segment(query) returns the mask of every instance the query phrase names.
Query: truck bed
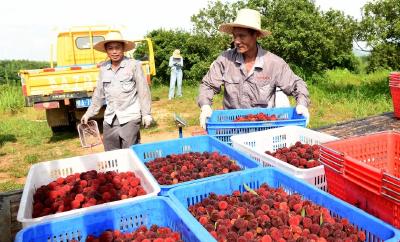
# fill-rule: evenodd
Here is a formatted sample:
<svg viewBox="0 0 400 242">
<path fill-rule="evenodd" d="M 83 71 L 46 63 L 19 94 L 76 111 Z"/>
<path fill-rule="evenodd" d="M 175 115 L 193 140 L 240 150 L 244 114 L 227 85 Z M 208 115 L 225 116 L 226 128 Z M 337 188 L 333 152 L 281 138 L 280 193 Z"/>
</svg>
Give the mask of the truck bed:
<svg viewBox="0 0 400 242">
<path fill-rule="evenodd" d="M 344 138 L 352 136 L 360 135 L 382 131 L 396 129 L 400 130 L 400 120 L 395 118 L 392 111 L 378 115 L 349 121 L 332 125 L 321 127 L 315 130 L 327 133 L 340 138 Z M 21 228 L 21 224 L 16 219 L 19 204 L 22 194 L 22 190 L 4 193 L 0 193 L 0 215 L 1 219 L 0 226 L 0 231 L 4 232 L 0 234 L 0 241 L 13 241 L 16 233 Z"/>
<path fill-rule="evenodd" d="M 366 117 L 366 118 L 352 120 L 332 125 L 322 127 L 315 129 L 318 131 L 330 134 L 339 138 L 346 138 L 352 136 L 365 135 L 363 134 L 373 133 L 381 131 L 394 130 L 400 130 L 400 119 L 395 118 L 393 112 L 388 112 L 379 115 Z"/>
</svg>

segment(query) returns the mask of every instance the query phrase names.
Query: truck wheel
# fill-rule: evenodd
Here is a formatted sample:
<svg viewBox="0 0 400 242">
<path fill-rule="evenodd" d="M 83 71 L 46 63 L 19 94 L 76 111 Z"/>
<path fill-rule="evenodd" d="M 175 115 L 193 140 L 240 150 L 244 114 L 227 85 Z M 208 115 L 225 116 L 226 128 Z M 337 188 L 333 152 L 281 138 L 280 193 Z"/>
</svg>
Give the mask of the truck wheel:
<svg viewBox="0 0 400 242">
<path fill-rule="evenodd" d="M 68 129 L 70 129 L 70 124 L 68 111 L 65 106 L 63 106 L 57 109 L 46 109 L 46 117 L 48 125 L 49 125 L 53 132 L 57 132 L 64 131 Z"/>
</svg>

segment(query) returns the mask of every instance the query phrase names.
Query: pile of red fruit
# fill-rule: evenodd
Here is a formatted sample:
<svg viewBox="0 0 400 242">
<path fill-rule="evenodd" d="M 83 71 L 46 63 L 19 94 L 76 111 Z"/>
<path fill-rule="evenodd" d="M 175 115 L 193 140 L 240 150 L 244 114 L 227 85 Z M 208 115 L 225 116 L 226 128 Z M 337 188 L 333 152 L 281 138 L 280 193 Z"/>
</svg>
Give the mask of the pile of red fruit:
<svg viewBox="0 0 400 242">
<path fill-rule="evenodd" d="M 170 228 L 166 227 L 160 227 L 156 225 L 152 225 L 149 230 L 146 226 L 141 226 L 134 231 L 130 233 L 123 233 L 118 230 L 111 231 L 111 230 L 104 231 L 99 237 L 97 237 L 90 235 L 86 238 L 86 242 L 121 242 L 125 241 L 146 242 L 182 242 L 180 234 L 171 230 Z M 71 242 L 78 242 L 75 240 L 71 240 Z"/>
<path fill-rule="evenodd" d="M 146 192 L 140 184 L 140 179 L 132 172 L 123 172 L 119 173 L 112 171 L 104 173 L 99 173 L 94 170 L 86 172 L 73 174 L 63 178 L 61 177 L 54 181 L 37 189 L 33 197 L 33 218 L 45 216 L 51 214 L 77 209 L 118 200 L 130 198 L 146 194 Z"/>
<path fill-rule="evenodd" d="M 236 118 L 234 121 L 235 122 L 242 122 L 259 121 L 274 121 L 279 119 L 274 114 L 270 116 L 266 114 L 262 113 L 257 113 L 259 114 L 250 114 Z"/>
<path fill-rule="evenodd" d="M 288 195 L 282 188 L 274 189 L 263 183 L 259 189 L 241 193 L 235 190 L 232 195 L 217 195 L 212 193 L 205 199 L 202 202 L 189 207 L 191 214 L 210 232 L 213 237 L 219 241 L 236 241 L 240 242 L 259 241 L 263 242 L 276 241 L 313 241 L 317 242 L 344 241 L 364 241 L 366 237 L 364 232 L 358 230 L 345 219 L 340 219 L 336 217 L 332 217 L 327 209 L 315 204 L 308 200 L 303 200 L 299 194 Z"/>
<path fill-rule="evenodd" d="M 170 185 L 202 178 L 241 170 L 241 168 L 232 160 L 227 156 L 221 155 L 217 152 L 211 152 L 213 153 L 205 152 L 201 153 L 197 152 L 188 152 L 190 153 L 178 154 L 172 154 L 165 157 L 155 159 L 146 163 L 145 164 L 160 185 Z"/>
<path fill-rule="evenodd" d="M 313 145 L 303 144 L 299 141 L 292 146 L 288 148 L 287 147 L 279 148 L 274 152 L 266 151 L 265 153 L 299 168 L 311 168 L 321 165 L 318 161 L 320 153 L 320 146 L 315 144 Z"/>
</svg>

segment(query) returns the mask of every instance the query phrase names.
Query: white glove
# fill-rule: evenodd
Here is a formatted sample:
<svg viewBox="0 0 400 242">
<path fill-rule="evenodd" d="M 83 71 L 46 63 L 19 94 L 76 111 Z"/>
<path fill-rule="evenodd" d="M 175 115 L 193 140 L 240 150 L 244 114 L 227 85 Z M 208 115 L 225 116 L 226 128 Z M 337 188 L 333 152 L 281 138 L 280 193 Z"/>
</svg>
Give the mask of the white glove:
<svg viewBox="0 0 400 242">
<path fill-rule="evenodd" d="M 201 113 L 199 118 L 200 122 L 200 126 L 204 129 L 206 129 L 206 119 L 210 117 L 211 117 L 213 109 L 212 111 L 212 109 L 210 105 L 203 105 L 201 108 Z"/>
<path fill-rule="evenodd" d="M 81 118 L 81 123 L 83 124 L 87 124 L 89 119 L 89 116 L 85 113 Z"/>
<path fill-rule="evenodd" d="M 306 126 L 308 125 L 310 117 L 310 115 L 307 107 L 304 106 L 300 104 L 296 106 L 296 110 L 297 114 L 299 114 L 303 115 L 306 119 Z"/>
<path fill-rule="evenodd" d="M 142 124 L 145 128 L 149 128 L 153 121 L 153 119 L 151 115 L 147 115 L 143 117 L 142 120 Z"/>
</svg>

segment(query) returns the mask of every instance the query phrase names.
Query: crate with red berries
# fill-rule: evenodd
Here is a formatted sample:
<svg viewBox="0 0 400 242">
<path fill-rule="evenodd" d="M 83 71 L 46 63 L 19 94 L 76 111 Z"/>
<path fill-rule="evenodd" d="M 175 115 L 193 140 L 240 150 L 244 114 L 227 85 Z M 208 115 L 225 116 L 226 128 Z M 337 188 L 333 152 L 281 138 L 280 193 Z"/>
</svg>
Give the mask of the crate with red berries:
<svg viewBox="0 0 400 242">
<path fill-rule="evenodd" d="M 23 227 L 45 221 L 51 220 L 58 217 L 63 217 L 85 212 L 102 207 L 110 206 L 155 196 L 159 193 L 160 187 L 146 168 L 137 158 L 131 149 L 123 149 L 112 151 L 39 163 L 32 166 L 29 171 L 18 211 L 17 220 L 22 223 Z"/>
<path fill-rule="evenodd" d="M 319 162 L 319 144 L 330 141 L 339 140 L 336 137 L 323 133 L 311 130 L 303 127 L 295 126 L 287 126 L 253 133 L 237 135 L 231 137 L 233 147 L 249 155 L 255 160 L 259 161 L 262 165 L 267 167 L 272 166 L 289 173 L 321 189 L 326 191 L 327 187 L 324 168 Z"/>
<path fill-rule="evenodd" d="M 199 183 L 178 187 L 170 190 L 168 194 L 172 201 L 182 208 L 182 212 L 191 218 L 191 224 L 199 223 L 203 225 L 202 233 L 210 232 L 203 238 L 209 241 L 215 241 L 215 237 L 220 241 L 371 241 L 400 241 L 400 231 L 390 225 L 339 199 L 307 183 L 273 167 L 267 167 L 248 170 L 228 176 Z"/>
<path fill-rule="evenodd" d="M 324 143 L 321 147 L 320 161 L 325 167 L 329 192 L 338 197 L 399 228 L 400 228 L 400 131 L 386 131 L 361 136 L 357 136 L 335 141 Z"/>
<path fill-rule="evenodd" d="M 212 179 L 217 176 L 222 176 L 245 169 L 260 167 L 260 164 L 253 160 L 248 156 L 234 149 L 230 146 L 210 136 L 196 136 L 192 137 L 171 140 L 137 145 L 131 147 L 140 160 L 144 163 L 151 173 L 156 179 L 160 185 L 161 189 L 160 195 L 166 195 L 167 191 L 174 187 L 203 181 L 208 179 Z"/>
<path fill-rule="evenodd" d="M 222 141 L 231 144 L 230 136 L 234 135 L 260 131 L 266 130 L 274 128 L 294 125 L 304 127 L 306 126 L 306 118 L 303 116 L 296 113 L 295 108 L 289 107 L 287 108 L 264 108 L 242 109 L 214 110 L 211 116 L 206 123 L 206 129 L 209 135 L 213 136 Z"/>
<path fill-rule="evenodd" d="M 171 202 L 169 198 L 159 197 L 154 197 L 113 206 L 103 207 L 99 209 L 85 213 L 81 213 L 65 218 L 57 218 L 53 220 L 27 227 L 20 231 L 16 236 L 15 242 L 57 241 L 67 241 L 71 242 L 86 241 L 138 241 L 191 242 L 204 241 L 202 234 L 198 232 L 202 227 L 198 224 L 191 224 L 189 219 L 181 214 L 180 209 Z"/>
</svg>

